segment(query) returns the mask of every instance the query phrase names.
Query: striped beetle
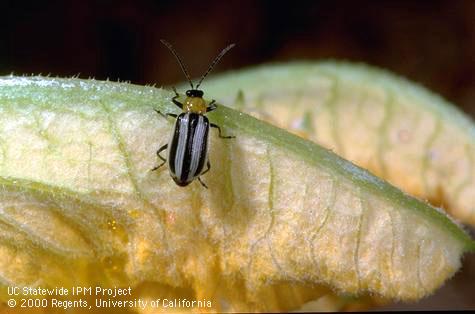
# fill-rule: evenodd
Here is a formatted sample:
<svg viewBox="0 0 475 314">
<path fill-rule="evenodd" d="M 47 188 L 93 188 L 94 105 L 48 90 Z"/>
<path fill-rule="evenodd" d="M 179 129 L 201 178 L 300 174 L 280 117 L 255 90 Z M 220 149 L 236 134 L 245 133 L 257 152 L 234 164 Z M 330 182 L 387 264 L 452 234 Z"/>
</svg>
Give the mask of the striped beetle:
<svg viewBox="0 0 475 314">
<path fill-rule="evenodd" d="M 200 176 L 206 174 L 210 169 L 210 163 L 208 159 L 209 133 L 209 127 L 218 129 L 219 138 L 234 138 L 234 136 L 222 136 L 220 127 L 216 124 L 210 123 L 205 114 L 216 109 L 217 107 L 213 99 L 208 105 L 203 98 L 203 91 L 198 89 L 203 80 L 209 73 L 215 65 L 235 44 L 229 45 L 220 52 L 203 75 L 195 89 L 187 71 L 180 57 L 173 48 L 171 44 L 164 40 L 160 41 L 173 53 L 190 85 L 191 89 L 186 91 L 186 98 L 184 103 L 181 103 L 177 100 L 180 96 L 174 87 L 175 96 L 171 99 L 173 103 L 184 111 L 178 115 L 170 113 L 164 114 L 158 110 L 154 110 L 166 119 L 168 115 L 175 118 L 174 130 L 170 137 L 169 143 L 160 147 L 156 153 L 158 157 L 162 160 L 162 163 L 151 170 L 154 171 L 158 169 L 168 161 L 169 172 L 176 184 L 180 186 L 188 186 L 196 177 L 203 187 L 207 188 L 206 184 L 201 180 Z M 159 154 L 165 150 L 169 150 L 167 159 Z M 207 168 L 204 170 L 205 162 Z"/>
</svg>

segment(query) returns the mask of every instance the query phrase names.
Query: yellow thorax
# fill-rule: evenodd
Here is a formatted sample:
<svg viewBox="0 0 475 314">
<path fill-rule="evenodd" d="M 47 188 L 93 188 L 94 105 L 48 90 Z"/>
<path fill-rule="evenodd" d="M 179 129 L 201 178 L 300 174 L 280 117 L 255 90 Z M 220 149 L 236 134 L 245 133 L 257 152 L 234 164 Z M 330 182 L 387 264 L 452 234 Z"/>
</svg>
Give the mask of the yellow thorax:
<svg viewBox="0 0 475 314">
<path fill-rule="evenodd" d="M 206 109 L 207 107 L 206 103 L 204 99 L 200 97 L 187 97 L 185 100 L 183 110 L 186 112 L 190 112 L 199 114 L 203 114 L 206 113 Z"/>
</svg>

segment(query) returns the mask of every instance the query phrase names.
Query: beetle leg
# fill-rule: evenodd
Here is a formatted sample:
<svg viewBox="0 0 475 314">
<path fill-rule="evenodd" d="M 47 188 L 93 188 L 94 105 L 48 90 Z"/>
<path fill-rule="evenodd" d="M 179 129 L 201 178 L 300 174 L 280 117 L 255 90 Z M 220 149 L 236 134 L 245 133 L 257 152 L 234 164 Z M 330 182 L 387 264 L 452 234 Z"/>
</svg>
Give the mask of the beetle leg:
<svg viewBox="0 0 475 314">
<path fill-rule="evenodd" d="M 178 93 L 175 88 L 174 86 L 173 88 L 174 93 L 175 91 L 175 95 L 172 99 L 173 103 L 181 109 L 183 109 L 183 104 L 176 100 L 180 95 Z"/>
<path fill-rule="evenodd" d="M 202 173 L 201 174 L 198 178 L 199 181 L 203 187 L 208 188 L 206 184 L 202 181 L 200 177 L 205 174 L 210 170 L 210 163 L 208 159 L 207 164 L 207 169 Z"/>
<path fill-rule="evenodd" d="M 210 163 L 208 159 L 207 164 L 207 169 L 202 173 L 201 173 L 200 177 L 201 176 L 207 173 L 210 169 Z"/>
<path fill-rule="evenodd" d="M 166 162 L 166 159 L 160 155 L 161 152 L 168 148 L 168 144 L 166 144 L 159 148 L 159 149 L 156 153 L 156 154 L 162 161 L 162 163 L 161 164 L 157 166 L 150 170 L 153 171 L 154 171 L 158 169 L 163 166 Z"/>
<path fill-rule="evenodd" d="M 209 104 L 206 109 L 207 112 L 210 112 L 216 109 L 217 107 L 215 103 L 216 101 L 213 99 Z"/>
<path fill-rule="evenodd" d="M 224 138 L 228 139 L 231 138 L 235 138 L 235 136 L 223 136 L 221 133 L 221 128 L 217 125 L 213 123 L 210 123 L 210 126 L 214 128 L 217 128 L 218 129 L 218 133 L 220 138 Z"/>
<path fill-rule="evenodd" d="M 169 116 L 176 118 L 177 118 L 177 115 L 176 114 L 168 113 L 165 114 L 158 110 L 154 109 L 156 112 L 166 119 L 167 119 L 168 115 Z"/>
<path fill-rule="evenodd" d="M 167 113 L 166 112 L 166 116 L 170 116 L 174 118 L 177 118 L 177 114 Z"/>
<path fill-rule="evenodd" d="M 207 189 L 208 189 L 208 186 L 202 181 L 200 177 L 198 177 L 198 180 L 203 187 Z"/>
</svg>

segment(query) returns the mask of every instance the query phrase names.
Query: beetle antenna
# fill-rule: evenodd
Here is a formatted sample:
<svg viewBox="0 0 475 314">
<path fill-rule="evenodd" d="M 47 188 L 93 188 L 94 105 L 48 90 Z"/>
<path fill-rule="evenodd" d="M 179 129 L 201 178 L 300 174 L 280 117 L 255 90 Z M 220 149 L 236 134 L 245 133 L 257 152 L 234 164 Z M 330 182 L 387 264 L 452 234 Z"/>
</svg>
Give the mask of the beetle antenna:
<svg viewBox="0 0 475 314">
<path fill-rule="evenodd" d="M 189 74 L 183 62 L 178 54 L 174 49 L 170 43 L 163 39 L 159 40 L 171 51 L 176 58 L 186 78 L 190 84 L 192 89 L 194 89 L 194 87 Z"/>
<path fill-rule="evenodd" d="M 196 87 L 197 90 L 204 79 L 211 71 L 216 64 L 227 52 L 235 46 L 235 44 L 234 43 L 229 45 L 220 52 L 220 53 L 214 60 L 211 64 L 208 69 L 205 73 L 201 78 L 197 86 Z"/>
</svg>

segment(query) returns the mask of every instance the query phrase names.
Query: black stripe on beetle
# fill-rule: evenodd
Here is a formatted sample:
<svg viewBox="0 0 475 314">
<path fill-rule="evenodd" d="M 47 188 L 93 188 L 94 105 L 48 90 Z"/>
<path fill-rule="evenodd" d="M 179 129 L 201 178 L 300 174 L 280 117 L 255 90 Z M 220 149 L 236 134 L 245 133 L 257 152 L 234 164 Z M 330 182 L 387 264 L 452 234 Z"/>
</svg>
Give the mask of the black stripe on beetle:
<svg viewBox="0 0 475 314">
<path fill-rule="evenodd" d="M 168 163 L 169 172 L 176 184 L 180 186 L 186 186 L 196 179 L 200 182 L 203 187 L 207 188 L 206 184 L 199 178 L 210 170 L 210 163 L 208 159 L 209 133 L 209 127 L 218 128 L 218 133 L 220 138 L 234 138 L 234 136 L 222 136 L 220 127 L 210 122 L 205 114 L 216 109 L 217 107 L 213 99 L 208 105 L 203 98 L 203 91 L 198 89 L 203 80 L 207 76 L 214 66 L 235 44 L 232 44 L 223 49 L 220 53 L 213 61 L 195 88 L 187 71 L 181 59 L 170 44 L 164 40 L 160 41 L 169 48 L 176 58 L 192 89 L 186 91 L 186 98 L 183 104 L 177 100 L 180 96 L 174 88 L 175 95 L 172 99 L 173 103 L 184 111 L 178 115 L 168 113 L 164 114 L 157 110 L 155 111 L 164 117 L 171 116 L 176 118 L 173 131 L 170 137 L 169 143 L 162 146 L 156 153 L 158 157 L 162 160 L 162 163 L 151 170 L 154 171 L 158 169 L 166 163 Z M 168 158 L 161 157 L 161 152 L 168 149 Z"/>
<path fill-rule="evenodd" d="M 203 172 L 208 153 L 208 144 L 209 122 L 205 116 L 194 113 L 182 113 L 177 118 L 175 124 L 175 130 L 169 144 L 168 156 L 170 173 L 175 182 L 180 186 L 184 186 L 190 183 Z"/>
</svg>

